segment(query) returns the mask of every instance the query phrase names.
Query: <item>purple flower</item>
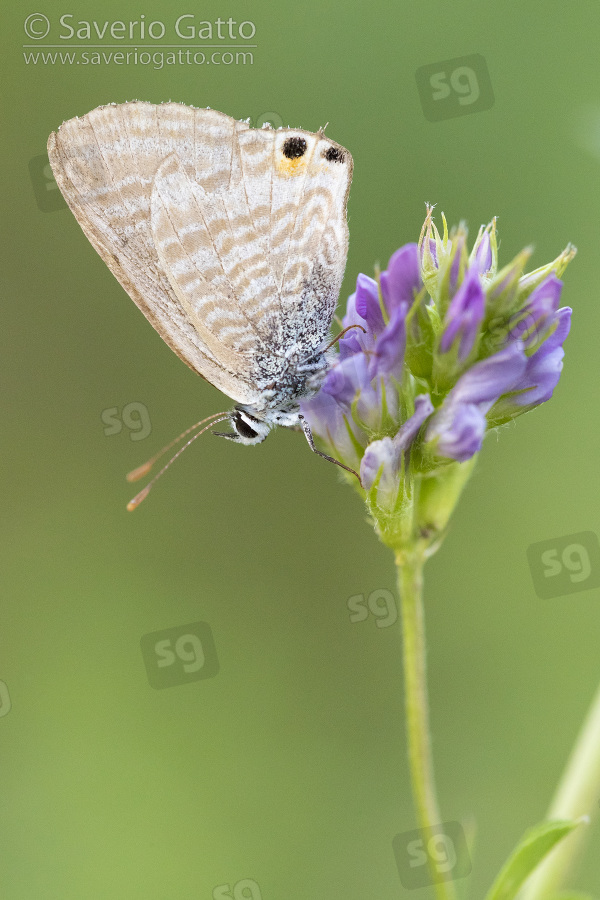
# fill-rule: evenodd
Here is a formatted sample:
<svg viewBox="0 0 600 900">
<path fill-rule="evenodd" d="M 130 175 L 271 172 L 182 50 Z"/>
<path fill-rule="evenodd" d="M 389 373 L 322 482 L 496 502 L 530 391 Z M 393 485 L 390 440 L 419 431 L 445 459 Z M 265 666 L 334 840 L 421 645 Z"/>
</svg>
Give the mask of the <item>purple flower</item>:
<svg viewBox="0 0 600 900">
<path fill-rule="evenodd" d="M 340 340 L 339 361 L 333 365 L 326 377 L 321 390 L 332 398 L 346 417 L 350 417 L 359 428 L 374 435 L 383 428 L 385 419 L 397 420 L 400 413 L 400 389 L 404 374 L 405 322 L 406 314 L 416 295 L 422 289 L 417 244 L 408 244 L 392 256 L 388 269 L 381 276 L 382 290 L 385 295 L 382 309 L 377 282 L 362 274 L 358 276 L 356 291 L 349 299 L 343 326 L 361 325 L 366 333 L 355 327 Z M 325 430 L 317 412 L 316 398 L 302 403 L 302 410 L 318 435 Z"/>
<path fill-rule="evenodd" d="M 464 374 L 450 392 L 437 412 L 431 417 L 424 440 L 433 444 L 435 455 L 454 459 L 459 462 L 464 462 L 480 450 L 487 426 L 486 414 L 501 396 L 512 390 L 526 370 L 527 360 L 521 343 L 513 342 L 505 349 L 483 361 L 477 363 Z"/>
<path fill-rule="evenodd" d="M 403 452 L 408 451 L 424 422 L 434 410 L 429 395 L 418 395 L 415 399 L 415 410 L 412 416 L 406 420 L 394 438 L 385 437 L 369 444 L 362 459 L 360 467 L 361 480 L 364 488 L 369 491 L 373 486 L 376 478 L 380 473 L 377 495 L 377 503 L 380 508 L 392 509 L 397 500 L 399 488 L 398 476 Z"/>
<path fill-rule="evenodd" d="M 478 245 L 476 244 L 474 259 L 474 265 L 482 276 L 491 270 L 493 263 L 493 259 L 491 242 L 488 230 L 480 232 L 480 239 Z"/>
<path fill-rule="evenodd" d="M 388 269 L 381 273 L 380 280 L 382 292 L 386 307 L 391 312 L 401 306 L 406 312 L 413 302 L 416 294 L 420 291 L 423 286 L 421 276 L 418 248 L 417 243 L 405 245 L 393 254 L 389 261 Z"/>
<path fill-rule="evenodd" d="M 445 318 L 445 326 L 440 339 L 440 350 L 444 353 L 448 353 L 456 341 L 457 347 L 458 360 L 462 363 L 468 358 L 473 349 L 485 309 L 485 296 L 481 283 L 479 269 L 475 265 L 469 272 L 451 302 Z"/>
<path fill-rule="evenodd" d="M 554 330 L 534 353 L 527 360 L 525 369 L 522 376 L 514 385 L 510 394 L 494 405 L 491 418 L 496 424 L 500 424 L 537 406 L 550 399 L 559 380 L 563 365 L 564 350 L 562 345 L 569 333 L 572 310 L 567 306 L 557 311 L 553 320 Z"/>
<path fill-rule="evenodd" d="M 523 340 L 528 348 L 531 347 L 541 339 L 555 323 L 563 283 L 552 272 L 530 295 L 527 301 L 520 311 L 514 314 L 509 322 L 509 338 Z"/>
<path fill-rule="evenodd" d="M 495 220 L 481 229 L 469 256 L 465 225 L 449 233 L 444 219 L 443 236 L 436 229 L 429 209 L 419 242 L 405 245 L 395 252 L 377 281 L 360 274 L 343 319 L 344 328 L 358 324 L 339 340 L 339 355 L 330 367 L 319 393 L 300 405 L 312 429 L 332 456 L 359 472 L 369 507 L 381 536 L 393 541 L 387 530 L 392 518 L 408 515 L 415 498 L 422 495 L 426 520 L 419 526 L 424 534 L 429 534 L 432 499 L 449 471 L 472 459 L 480 451 L 486 432 L 550 399 L 559 379 L 564 357 L 563 344 L 569 330 L 571 309 L 559 307 L 562 283 L 559 277 L 575 252 L 570 246 L 552 263 L 524 276 L 523 269 L 531 251 L 525 250 L 498 273 Z M 422 479 L 421 495 L 414 486 Z"/>
<path fill-rule="evenodd" d="M 355 309 L 357 314 L 367 325 L 372 332 L 380 332 L 384 324 L 382 311 L 379 299 L 379 294 L 377 282 L 365 275 L 359 274 L 357 281 L 357 287 L 355 295 Z"/>
</svg>

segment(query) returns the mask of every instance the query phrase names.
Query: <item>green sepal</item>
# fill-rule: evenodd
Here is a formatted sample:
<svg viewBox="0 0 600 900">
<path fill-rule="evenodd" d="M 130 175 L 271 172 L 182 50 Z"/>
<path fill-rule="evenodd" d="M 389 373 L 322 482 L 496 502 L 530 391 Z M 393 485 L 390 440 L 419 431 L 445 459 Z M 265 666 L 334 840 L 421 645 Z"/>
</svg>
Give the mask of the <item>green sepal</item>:
<svg viewBox="0 0 600 900">
<path fill-rule="evenodd" d="M 484 317 L 484 328 L 490 330 L 490 323 L 495 322 L 506 327 L 509 319 L 513 312 L 518 306 L 518 294 L 519 282 L 526 264 L 532 253 L 532 247 L 526 247 L 491 280 L 486 290 L 486 309 Z"/>
<path fill-rule="evenodd" d="M 559 279 L 561 278 L 569 262 L 573 259 L 577 252 L 576 248 L 569 243 L 567 246 L 555 260 L 521 277 L 518 287 L 518 305 L 521 306 L 537 286 L 538 287 L 553 271 Z"/>
<path fill-rule="evenodd" d="M 436 335 L 440 327 L 439 315 L 434 305 L 430 303 L 427 291 L 424 287 L 416 297 L 407 314 L 405 322 L 406 334 L 405 364 L 414 376 L 427 379 L 431 378 L 433 359 L 433 347 Z"/>
<path fill-rule="evenodd" d="M 448 231 L 445 217 L 442 213 L 444 226 L 442 238 L 432 218 L 434 207 L 428 205 L 426 219 L 422 227 L 418 243 L 422 280 L 427 290 L 434 301 L 438 305 L 439 272 L 429 244 L 431 240 L 435 241 L 438 262 L 444 257 L 448 244 Z"/>
<path fill-rule="evenodd" d="M 440 535 L 445 531 L 452 513 L 469 478 L 475 465 L 478 454 L 474 454 L 472 458 L 462 463 L 452 461 L 445 465 L 441 465 L 438 458 L 436 469 L 431 472 L 419 476 L 420 482 L 418 496 L 416 500 L 415 519 L 416 527 L 420 535 Z"/>
<path fill-rule="evenodd" d="M 436 300 L 436 307 L 441 321 L 445 316 L 452 298 L 450 294 L 450 282 L 452 270 L 457 256 L 459 256 L 458 270 L 454 290 L 454 294 L 462 283 L 469 261 L 467 250 L 467 242 L 468 232 L 465 224 L 461 222 L 458 227 L 451 232 L 451 248 L 450 252 L 438 257 L 439 268 L 438 273 L 438 292 Z"/>
<path fill-rule="evenodd" d="M 463 360 L 459 360 L 459 352 L 461 337 L 459 333 L 448 351 L 443 353 L 440 347 L 441 335 L 437 338 L 433 356 L 432 382 L 436 393 L 442 395 L 446 394 L 456 383 L 459 377 L 478 360 L 481 340 L 481 330 L 478 331 L 469 355 Z"/>
<path fill-rule="evenodd" d="M 347 416 L 343 413 L 343 420 L 350 440 L 359 460 L 359 466 L 365 451 L 364 447 L 361 445 L 356 436 L 348 421 Z M 359 487 L 358 482 L 351 476 L 354 482 Z"/>
<path fill-rule="evenodd" d="M 381 287 L 381 280 L 380 282 L 381 271 L 378 264 L 377 264 L 374 271 L 378 292 L 378 301 L 383 320 L 385 327 L 389 322 L 390 318 L 385 304 Z"/>
</svg>

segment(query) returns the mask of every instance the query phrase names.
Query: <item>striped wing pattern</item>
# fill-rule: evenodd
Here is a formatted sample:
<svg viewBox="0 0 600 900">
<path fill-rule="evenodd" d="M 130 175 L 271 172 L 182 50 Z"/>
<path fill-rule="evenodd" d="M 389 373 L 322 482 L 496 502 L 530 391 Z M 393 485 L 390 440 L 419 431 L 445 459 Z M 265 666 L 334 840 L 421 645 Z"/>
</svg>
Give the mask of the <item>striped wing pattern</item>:
<svg viewBox="0 0 600 900">
<path fill-rule="evenodd" d="M 65 123 L 48 141 L 49 158 L 58 185 L 89 240 L 160 335 L 188 365 L 237 402 L 254 404 L 266 384 L 278 378 L 291 347 L 309 352 L 320 346 L 328 333 L 343 275 L 347 250 L 346 205 L 352 171 L 351 154 L 320 134 L 293 129 L 254 129 L 219 112 L 171 103 L 158 105 L 132 102 L 102 107 Z M 288 138 L 303 139 L 306 149 L 301 157 L 289 159 L 284 152 Z"/>
</svg>

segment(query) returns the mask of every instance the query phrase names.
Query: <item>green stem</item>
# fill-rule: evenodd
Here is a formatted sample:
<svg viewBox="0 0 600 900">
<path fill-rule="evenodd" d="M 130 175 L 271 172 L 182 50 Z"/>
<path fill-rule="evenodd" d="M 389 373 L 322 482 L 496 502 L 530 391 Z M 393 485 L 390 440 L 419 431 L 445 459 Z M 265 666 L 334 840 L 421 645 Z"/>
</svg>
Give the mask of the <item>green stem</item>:
<svg viewBox="0 0 600 900">
<path fill-rule="evenodd" d="M 436 797 L 429 727 L 423 599 L 423 567 L 425 556 L 423 551 L 414 550 L 410 553 L 397 553 L 396 558 L 402 615 L 403 651 L 408 752 L 413 794 L 419 826 L 423 828 L 439 826 L 442 822 Z M 456 895 L 453 883 L 437 870 L 432 859 L 431 872 L 438 900 L 455 900 Z"/>
<path fill-rule="evenodd" d="M 585 815 L 590 816 L 598 812 L 598 798 L 600 794 L 600 689 L 598 689 L 569 759 L 547 815 L 547 819 L 576 819 Z M 579 827 L 554 849 L 531 877 L 520 895 L 520 900 L 546 900 L 561 889 L 581 848 L 581 844 L 587 835 L 588 829 Z"/>
</svg>

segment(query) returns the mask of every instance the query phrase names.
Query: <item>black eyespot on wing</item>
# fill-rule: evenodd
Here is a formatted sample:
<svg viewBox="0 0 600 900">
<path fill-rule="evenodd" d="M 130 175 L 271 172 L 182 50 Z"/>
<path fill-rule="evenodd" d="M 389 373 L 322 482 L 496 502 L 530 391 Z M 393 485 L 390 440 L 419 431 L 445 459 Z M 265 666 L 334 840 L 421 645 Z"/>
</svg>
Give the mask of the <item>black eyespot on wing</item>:
<svg viewBox="0 0 600 900">
<path fill-rule="evenodd" d="M 305 154 L 307 147 L 306 141 L 303 137 L 297 136 L 293 136 L 286 140 L 283 145 L 283 153 L 286 158 L 293 159 L 301 157 Z"/>
<path fill-rule="evenodd" d="M 344 161 L 344 154 L 338 147 L 331 146 L 324 150 L 323 155 L 327 161 L 332 162 L 336 162 L 340 163 Z"/>
</svg>

